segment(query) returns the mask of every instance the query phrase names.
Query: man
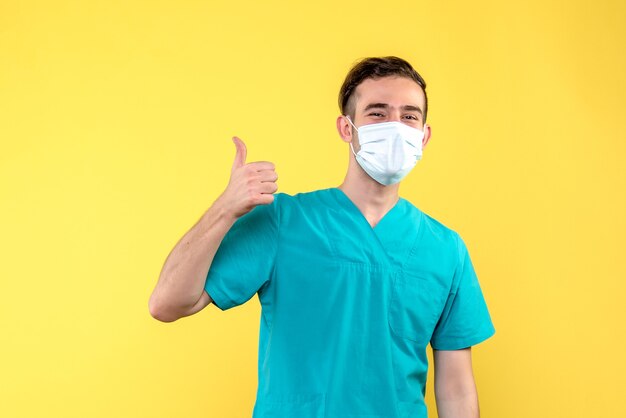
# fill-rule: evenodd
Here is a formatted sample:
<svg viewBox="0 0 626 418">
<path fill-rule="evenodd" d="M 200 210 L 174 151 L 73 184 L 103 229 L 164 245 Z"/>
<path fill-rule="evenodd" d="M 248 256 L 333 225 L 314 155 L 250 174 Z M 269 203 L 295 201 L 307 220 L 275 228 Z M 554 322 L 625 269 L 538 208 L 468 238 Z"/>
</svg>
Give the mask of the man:
<svg viewBox="0 0 626 418">
<path fill-rule="evenodd" d="M 150 299 L 150 313 L 165 323 L 196 313 L 212 302 L 222 311 L 241 304 L 257 293 L 262 307 L 259 347 L 259 382 L 253 417 L 316 418 L 364 418 L 427 417 L 424 399 L 428 365 L 426 347 L 432 344 L 435 367 L 435 395 L 440 418 L 479 417 L 479 408 L 471 361 L 471 347 L 493 335 L 495 331 L 466 247 L 459 235 L 398 196 L 399 182 L 413 168 L 431 137 L 431 127 L 426 124 L 427 102 L 424 79 L 405 61 L 397 57 L 368 58 L 354 65 L 341 88 L 339 102 L 342 114 L 337 118 L 337 129 L 342 140 L 349 144 L 351 158 L 341 186 L 292 196 L 277 192 L 275 166 L 269 162 L 246 163 L 246 147 L 240 139 L 234 138 L 236 153 L 228 186 L 193 228 L 186 233 L 167 258 L 158 283 Z"/>
</svg>

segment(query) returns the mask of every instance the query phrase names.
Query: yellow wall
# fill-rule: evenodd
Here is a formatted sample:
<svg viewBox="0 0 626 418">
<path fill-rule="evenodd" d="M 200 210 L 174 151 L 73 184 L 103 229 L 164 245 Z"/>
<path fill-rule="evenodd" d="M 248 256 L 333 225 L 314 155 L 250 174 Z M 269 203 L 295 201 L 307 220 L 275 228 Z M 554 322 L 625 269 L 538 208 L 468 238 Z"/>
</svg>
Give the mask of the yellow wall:
<svg viewBox="0 0 626 418">
<path fill-rule="evenodd" d="M 624 120 L 626 89 L 626 7 L 622 0 L 505 2 L 493 1 L 296 2 L 271 0 L 262 2 L 144 1 L 1 1 L 0 10 L 0 417 L 249 417 L 255 396 L 259 301 L 222 313 L 214 305 L 194 316 L 166 325 L 151 318 L 146 304 L 169 250 L 225 187 L 235 149 L 229 137 L 239 135 L 247 142 L 249 161 L 267 159 L 276 163 L 281 191 L 293 193 L 338 185 L 342 181 L 349 151 L 335 133 L 336 95 L 345 74 L 355 59 L 373 55 L 399 55 L 411 61 L 427 80 L 433 136 L 419 165 L 402 186 L 400 194 L 465 237 L 497 330 L 496 336 L 472 350 L 483 417 L 625 417 L 625 285 L 626 141 Z M 431 371 L 427 391 L 431 416 L 436 417 Z"/>
</svg>

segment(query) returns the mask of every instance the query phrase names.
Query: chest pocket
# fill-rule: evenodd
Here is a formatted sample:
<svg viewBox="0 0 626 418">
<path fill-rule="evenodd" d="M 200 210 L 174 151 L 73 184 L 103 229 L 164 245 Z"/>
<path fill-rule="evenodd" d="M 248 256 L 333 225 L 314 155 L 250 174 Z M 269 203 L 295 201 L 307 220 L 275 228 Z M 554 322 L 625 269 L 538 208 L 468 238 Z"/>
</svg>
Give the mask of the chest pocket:
<svg viewBox="0 0 626 418">
<path fill-rule="evenodd" d="M 391 293 L 389 311 L 389 325 L 392 331 L 396 336 L 416 342 L 424 346 L 429 342 L 442 311 L 445 303 L 444 293 L 437 282 L 425 275 L 408 274 L 400 270 L 394 277 Z"/>
</svg>

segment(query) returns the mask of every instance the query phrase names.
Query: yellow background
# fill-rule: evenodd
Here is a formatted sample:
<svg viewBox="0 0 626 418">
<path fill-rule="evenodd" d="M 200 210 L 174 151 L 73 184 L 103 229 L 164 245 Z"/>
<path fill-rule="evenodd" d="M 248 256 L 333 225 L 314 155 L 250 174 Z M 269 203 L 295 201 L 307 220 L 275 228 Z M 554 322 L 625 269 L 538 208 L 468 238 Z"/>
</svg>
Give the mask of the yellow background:
<svg viewBox="0 0 626 418">
<path fill-rule="evenodd" d="M 142 1 L 1 1 L 0 6 L 0 340 L 0 417 L 250 417 L 255 395 L 259 304 L 256 297 L 241 307 L 222 313 L 213 305 L 198 314 L 166 325 L 149 316 L 147 303 L 167 253 L 226 186 L 234 153 L 231 135 L 239 135 L 248 144 L 248 161 L 271 160 L 277 165 L 280 191 L 290 194 L 338 185 L 344 176 L 349 150 L 335 132 L 337 90 L 353 61 L 365 56 L 400 55 L 411 62 L 427 80 L 433 135 L 422 160 L 401 187 L 401 194 L 427 213 L 459 232 L 467 243 L 497 330 L 494 337 L 472 349 L 482 417 L 626 417 L 625 277 L 626 149 L 624 122 L 626 87 L 626 8 L 623 1 L 393 1 L 294 2 L 270 0 L 262 2 Z M 431 368 L 426 395 L 431 416 L 436 417 Z"/>
</svg>

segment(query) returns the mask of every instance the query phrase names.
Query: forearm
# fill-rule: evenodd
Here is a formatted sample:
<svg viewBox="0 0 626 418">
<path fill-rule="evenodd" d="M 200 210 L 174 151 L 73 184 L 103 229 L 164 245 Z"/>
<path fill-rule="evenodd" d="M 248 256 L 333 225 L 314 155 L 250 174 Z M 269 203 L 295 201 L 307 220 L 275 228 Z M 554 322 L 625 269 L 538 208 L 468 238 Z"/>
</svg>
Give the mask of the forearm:
<svg viewBox="0 0 626 418">
<path fill-rule="evenodd" d="M 434 382 L 435 396 L 439 418 L 479 418 L 478 396 L 472 369 L 471 346 L 463 349 L 453 350 L 441 350 L 433 349 L 433 353 L 435 368 Z"/>
<path fill-rule="evenodd" d="M 463 393 L 456 395 L 443 397 L 436 395 L 436 400 L 438 416 L 440 418 L 479 418 L 480 414 L 477 394 L 475 390 L 473 392 Z"/>
<path fill-rule="evenodd" d="M 198 301 L 202 294 L 207 274 L 215 254 L 222 240 L 236 219 L 227 209 L 220 199 L 218 198 L 193 227 L 183 236 L 172 250 L 164 263 L 158 282 L 150 298 L 149 304 L 151 313 L 155 317 L 165 321 L 172 321 L 178 318 Z"/>
</svg>

